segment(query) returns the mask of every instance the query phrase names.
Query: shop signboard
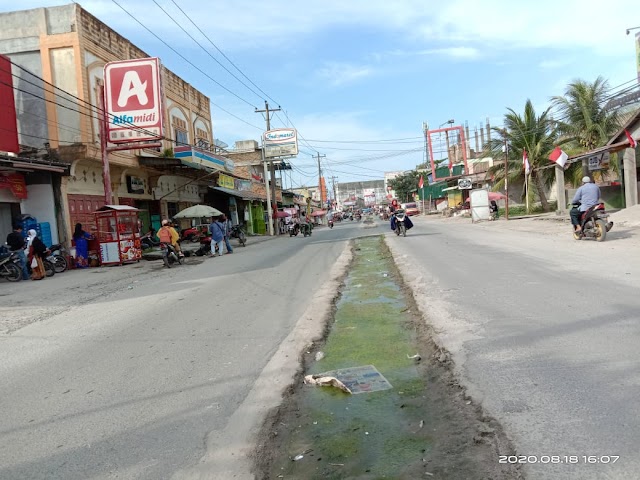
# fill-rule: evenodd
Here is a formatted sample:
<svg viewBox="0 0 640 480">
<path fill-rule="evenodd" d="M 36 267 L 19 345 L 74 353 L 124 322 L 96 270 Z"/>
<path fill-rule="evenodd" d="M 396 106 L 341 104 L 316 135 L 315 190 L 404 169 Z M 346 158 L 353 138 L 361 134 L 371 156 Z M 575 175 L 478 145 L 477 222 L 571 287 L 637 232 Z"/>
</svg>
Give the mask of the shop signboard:
<svg viewBox="0 0 640 480">
<path fill-rule="evenodd" d="M 160 140 L 163 136 L 163 99 L 160 75 L 160 60 L 156 58 L 139 59 L 111 62 L 106 64 L 104 70 L 105 105 L 108 117 L 107 126 L 107 138 L 110 143 L 123 143 Z"/>
<path fill-rule="evenodd" d="M 290 128 L 283 128 L 266 131 L 263 135 L 263 140 L 264 154 L 266 158 L 282 157 L 287 156 L 294 156 L 298 154 L 298 149 L 297 130 Z"/>
<path fill-rule="evenodd" d="M 242 180 L 236 179 L 234 183 L 235 183 L 235 189 L 241 191 L 247 191 L 251 190 L 251 181 L 247 180 Z"/>
<path fill-rule="evenodd" d="M 11 173 L 13 174 L 0 175 L 0 189 L 5 188 L 9 189 L 10 191 L 16 199 L 27 199 L 27 190 L 24 175 L 17 173 Z"/>
<path fill-rule="evenodd" d="M 610 161 L 610 157 L 609 152 L 605 152 L 597 155 L 592 155 L 587 158 L 588 168 L 589 171 L 596 171 L 608 168 Z"/>
<path fill-rule="evenodd" d="M 183 163 L 196 168 L 205 168 L 223 171 L 227 168 L 227 158 L 214 154 L 208 151 L 189 146 L 188 144 L 183 146 L 178 146 L 174 148 L 174 157 L 181 160 Z"/>
<path fill-rule="evenodd" d="M 218 178 L 218 185 L 221 187 L 234 190 L 235 186 L 234 178 L 227 175 L 221 174 L 220 174 Z"/>
</svg>

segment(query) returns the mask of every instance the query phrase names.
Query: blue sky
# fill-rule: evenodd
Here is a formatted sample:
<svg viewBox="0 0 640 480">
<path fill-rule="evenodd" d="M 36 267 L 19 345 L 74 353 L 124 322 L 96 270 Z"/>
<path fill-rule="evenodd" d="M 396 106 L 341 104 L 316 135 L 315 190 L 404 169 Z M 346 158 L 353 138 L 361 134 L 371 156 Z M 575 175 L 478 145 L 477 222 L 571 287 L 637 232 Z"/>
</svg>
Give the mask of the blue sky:
<svg viewBox="0 0 640 480">
<path fill-rule="evenodd" d="M 627 28 L 640 26 L 637 0 L 616 0 L 616 8 L 593 0 L 534 1 L 460 0 L 433 3 L 426 0 L 330 0 L 301 2 L 238 0 L 230 1 L 179 0 L 178 4 L 238 67 L 283 108 L 304 138 L 301 153 L 294 163 L 293 183 L 317 185 L 317 167 L 310 155 L 316 151 L 327 155 L 322 165 L 327 176 L 336 175 L 341 182 L 382 178 L 383 172 L 410 169 L 423 160 L 421 126 L 424 121 L 434 128 L 450 119 L 478 127 L 488 116 L 497 127 L 507 107 L 521 111 L 528 97 L 542 112 L 552 95 L 560 95 L 568 82 L 576 78 L 591 80 L 602 74 L 613 88 L 636 77 L 633 35 L 624 35 Z M 151 0 L 117 0 L 121 5 L 211 76 L 245 100 L 234 97 L 178 57 L 109 0 L 88 0 L 79 4 L 148 53 L 160 57 L 166 66 L 210 97 L 211 101 L 252 125 L 246 123 L 212 106 L 215 137 L 232 146 L 236 140 L 258 139 L 265 122 L 253 107 L 264 108 L 263 94 L 256 95 L 224 71 L 165 15 Z M 221 62 L 235 71 L 169 0 L 156 0 Z M 57 0 L 22 0 L 20 9 L 65 4 Z M 0 12 L 16 9 L 16 2 L 0 0 Z M 289 122 L 283 114 L 273 119 L 273 128 Z M 380 142 L 387 139 L 407 139 L 393 142 Z"/>
</svg>

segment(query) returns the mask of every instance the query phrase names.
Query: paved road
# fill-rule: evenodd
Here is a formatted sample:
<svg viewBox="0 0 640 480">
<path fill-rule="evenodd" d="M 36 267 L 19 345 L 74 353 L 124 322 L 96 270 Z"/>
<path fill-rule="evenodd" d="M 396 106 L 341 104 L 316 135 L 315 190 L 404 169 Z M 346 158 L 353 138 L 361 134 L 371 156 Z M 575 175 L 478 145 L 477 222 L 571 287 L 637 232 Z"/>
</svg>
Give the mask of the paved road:
<svg viewBox="0 0 640 480">
<path fill-rule="evenodd" d="M 278 238 L 194 265 L 164 270 L 144 266 L 146 277 L 132 274 L 132 266 L 120 267 L 127 278 L 116 289 L 117 270 L 105 272 L 113 281 L 97 284 L 107 295 L 84 293 L 85 304 L 73 306 L 75 293 L 91 289 L 86 281 L 73 283 L 71 275 L 99 275 L 91 272 L 70 272 L 44 281 L 21 286 L 20 305 L 11 304 L 12 296 L 6 294 L 17 286 L 0 284 L 1 316 L 29 312 L 31 304 L 39 313 L 32 324 L 0 337 L 0 479 L 79 479 L 126 478 L 146 479 L 181 478 L 248 478 L 248 440 L 259 425 L 266 410 L 278 403 L 280 391 L 290 380 L 297 366 L 297 354 L 321 329 L 320 317 L 309 315 L 309 304 L 317 313 L 329 308 L 327 284 L 336 261 L 343 255 L 348 238 L 364 233 L 360 225 L 340 225 L 332 230 L 317 228 L 311 238 Z M 59 303 L 54 310 L 45 310 L 38 297 L 57 298 Z"/>
<path fill-rule="evenodd" d="M 566 226 L 553 222 L 513 221 L 508 229 L 504 221 L 472 225 L 469 221 L 420 219 L 406 238 L 387 237 L 394 255 L 438 334 L 438 341 L 452 352 L 456 367 L 475 399 L 500 421 L 514 441 L 519 454 L 531 456 L 526 461 L 578 461 L 577 465 L 528 464 L 524 467 L 529 479 L 640 479 L 640 346 L 640 232 L 615 227 L 605 243 L 573 241 Z M 588 464 L 583 456 L 596 456 L 598 461 L 609 461 L 614 454 L 620 457 L 614 465 Z M 559 456 L 549 460 L 541 455 Z"/>
</svg>

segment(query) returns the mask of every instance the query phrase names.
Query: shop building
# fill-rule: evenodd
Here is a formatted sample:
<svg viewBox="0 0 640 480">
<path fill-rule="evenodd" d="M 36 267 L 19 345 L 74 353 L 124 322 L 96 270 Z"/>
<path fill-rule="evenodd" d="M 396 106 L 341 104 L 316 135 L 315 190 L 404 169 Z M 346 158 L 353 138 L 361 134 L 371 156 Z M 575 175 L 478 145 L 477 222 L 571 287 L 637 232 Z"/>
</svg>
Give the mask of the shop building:
<svg viewBox="0 0 640 480">
<path fill-rule="evenodd" d="M 106 63 L 150 56 L 76 4 L 0 14 L 0 50 L 12 63 L 19 143 L 22 149 L 29 147 L 39 152 L 46 147 L 55 154 L 57 161 L 67 165 L 68 175 L 50 179 L 52 193 L 45 187 L 47 178 L 34 176 L 34 196 L 27 206 L 51 204 L 59 205 L 56 229 L 61 241 L 68 241 L 75 223 L 83 223 L 89 231 L 94 224 L 94 212 L 105 204 L 99 132 L 98 92 Z M 203 201 L 208 188 L 214 185 L 215 172 L 229 172 L 224 162 L 200 161 L 195 166 L 188 161 L 190 156 L 179 158 L 174 154 L 181 145 L 198 145 L 201 152 L 210 153 L 213 148 L 213 132 L 208 97 L 162 66 L 161 77 L 164 89 L 164 137 L 161 147 L 114 152 L 109 154 L 110 175 L 114 203 L 134 206 L 142 210 L 143 229 L 159 225 L 161 217 L 170 217 L 182 209 Z M 46 189 L 49 197 L 41 196 Z"/>
</svg>

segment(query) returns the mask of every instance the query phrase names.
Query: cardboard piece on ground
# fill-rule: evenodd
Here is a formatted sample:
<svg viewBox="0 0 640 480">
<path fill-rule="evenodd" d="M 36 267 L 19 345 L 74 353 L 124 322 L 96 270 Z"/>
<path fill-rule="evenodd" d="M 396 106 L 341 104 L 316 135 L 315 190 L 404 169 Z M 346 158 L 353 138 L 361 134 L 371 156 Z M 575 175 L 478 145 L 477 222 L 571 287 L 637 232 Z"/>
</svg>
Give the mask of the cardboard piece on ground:
<svg viewBox="0 0 640 480">
<path fill-rule="evenodd" d="M 354 367 L 337 370 L 311 376 L 316 378 L 327 377 L 333 377 L 343 384 L 352 394 L 367 393 L 385 390 L 393 388 L 386 378 L 371 364 L 366 366 Z"/>
</svg>

